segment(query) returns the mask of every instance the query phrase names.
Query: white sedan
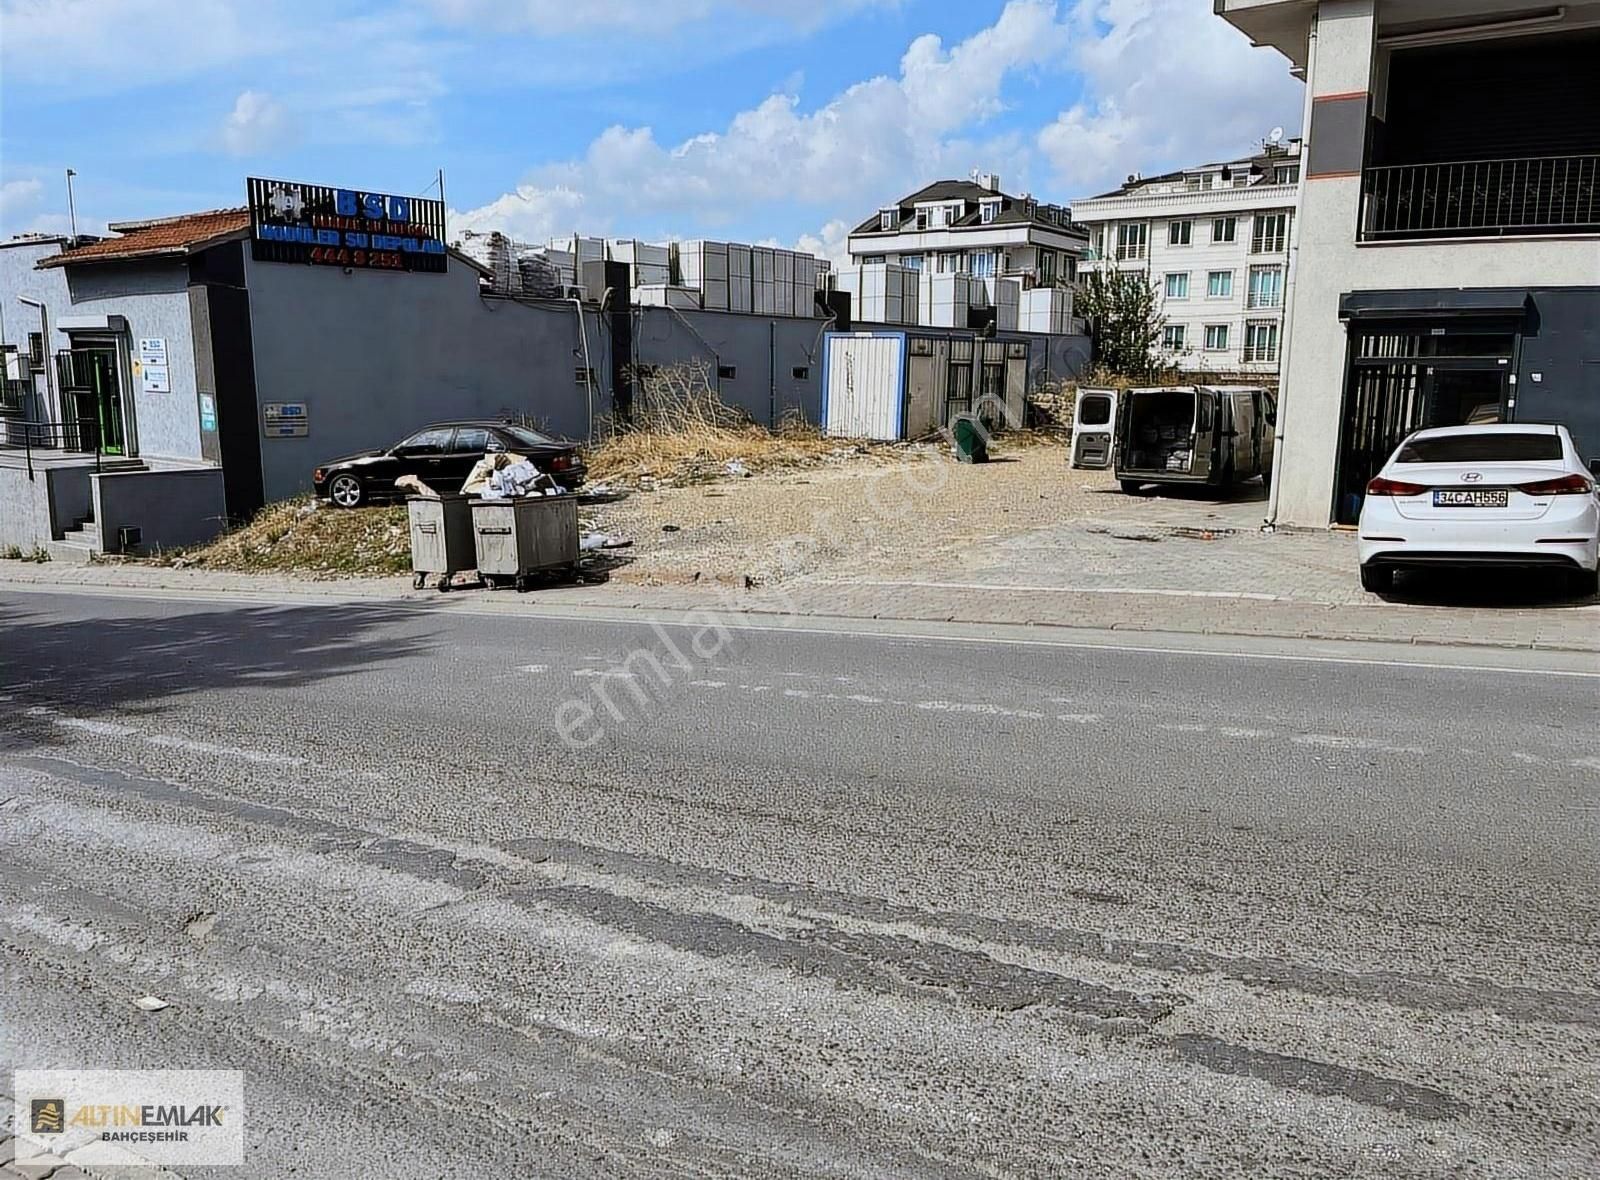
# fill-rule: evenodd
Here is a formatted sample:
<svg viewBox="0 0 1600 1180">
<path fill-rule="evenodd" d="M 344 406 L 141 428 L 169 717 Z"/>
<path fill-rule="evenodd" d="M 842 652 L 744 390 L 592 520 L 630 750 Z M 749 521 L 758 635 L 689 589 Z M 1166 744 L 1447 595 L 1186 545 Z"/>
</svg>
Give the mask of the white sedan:
<svg viewBox="0 0 1600 1180">
<path fill-rule="evenodd" d="M 1517 423 L 1425 429 L 1408 436 L 1368 486 L 1359 519 L 1358 544 L 1362 587 L 1372 593 L 1390 589 L 1396 568 L 1489 566 L 1567 570 L 1575 593 L 1593 596 L 1600 581 L 1600 503 L 1594 482 L 1565 427 Z"/>
</svg>

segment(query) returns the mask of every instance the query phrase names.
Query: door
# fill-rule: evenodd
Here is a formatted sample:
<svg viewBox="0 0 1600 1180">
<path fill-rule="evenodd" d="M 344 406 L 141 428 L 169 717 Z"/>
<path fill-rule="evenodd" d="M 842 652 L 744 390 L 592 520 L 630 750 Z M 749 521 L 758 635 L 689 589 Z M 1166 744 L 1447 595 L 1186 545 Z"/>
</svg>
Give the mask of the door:
<svg viewBox="0 0 1600 1180">
<path fill-rule="evenodd" d="M 1232 451 L 1234 479 L 1245 481 L 1260 473 L 1259 432 L 1256 416 L 1254 395 L 1248 391 L 1226 395 L 1230 414 L 1228 443 Z"/>
<path fill-rule="evenodd" d="M 394 453 L 399 460 L 399 474 L 414 474 L 435 491 L 450 491 L 449 480 L 446 470 L 455 433 L 452 427 L 425 429 L 396 446 Z M 384 487 L 376 490 L 391 492 L 393 487 Z"/>
<path fill-rule="evenodd" d="M 1189 475 L 1198 480 L 1208 480 L 1214 471 L 1220 473 L 1222 459 L 1220 453 L 1223 430 L 1218 416 L 1222 411 L 1217 393 L 1211 389 L 1197 388 L 1195 394 L 1195 412 L 1193 432 L 1191 436 L 1192 454 Z"/>
<path fill-rule="evenodd" d="M 489 442 L 489 431 L 484 427 L 460 427 L 455 430 L 454 440 L 438 467 L 442 486 L 437 490 L 451 492 L 458 491 L 461 484 L 466 480 L 472 469 L 485 455 Z"/>
<path fill-rule="evenodd" d="M 1112 431 L 1116 413 L 1117 395 L 1115 389 L 1080 389 L 1075 402 L 1071 454 L 1071 465 L 1076 468 L 1089 469 L 1103 469 L 1111 466 L 1113 461 Z"/>
<path fill-rule="evenodd" d="M 71 449 L 92 450 L 98 449 L 107 454 L 123 454 L 126 448 L 123 397 L 117 351 L 114 345 L 77 347 L 57 354 L 62 395 L 65 445 Z"/>
</svg>

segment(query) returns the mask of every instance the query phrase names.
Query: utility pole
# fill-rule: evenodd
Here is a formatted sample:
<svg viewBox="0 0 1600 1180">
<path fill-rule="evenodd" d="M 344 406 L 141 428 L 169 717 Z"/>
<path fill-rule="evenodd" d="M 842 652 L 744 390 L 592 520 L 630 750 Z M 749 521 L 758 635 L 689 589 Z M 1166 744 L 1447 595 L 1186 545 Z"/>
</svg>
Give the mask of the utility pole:
<svg viewBox="0 0 1600 1180">
<path fill-rule="evenodd" d="M 71 245 L 75 247 L 77 243 L 77 237 L 74 196 L 73 189 L 73 179 L 76 175 L 75 169 L 67 168 L 65 172 L 67 192 L 69 207 L 69 222 L 71 238 Z"/>
</svg>

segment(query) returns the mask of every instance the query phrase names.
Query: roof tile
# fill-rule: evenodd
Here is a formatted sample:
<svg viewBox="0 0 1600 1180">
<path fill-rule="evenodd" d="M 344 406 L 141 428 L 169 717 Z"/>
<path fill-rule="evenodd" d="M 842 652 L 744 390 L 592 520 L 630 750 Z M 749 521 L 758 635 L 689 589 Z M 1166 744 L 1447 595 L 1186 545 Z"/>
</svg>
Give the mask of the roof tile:
<svg viewBox="0 0 1600 1180">
<path fill-rule="evenodd" d="M 183 255 L 250 228 L 250 215 L 244 207 L 200 212 L 144 224 L 114 237 L 66 251 L 41 260 L 38 267 L 56 267 L 79 263 L 113 261 L 154 256 Z"/>
</svg>

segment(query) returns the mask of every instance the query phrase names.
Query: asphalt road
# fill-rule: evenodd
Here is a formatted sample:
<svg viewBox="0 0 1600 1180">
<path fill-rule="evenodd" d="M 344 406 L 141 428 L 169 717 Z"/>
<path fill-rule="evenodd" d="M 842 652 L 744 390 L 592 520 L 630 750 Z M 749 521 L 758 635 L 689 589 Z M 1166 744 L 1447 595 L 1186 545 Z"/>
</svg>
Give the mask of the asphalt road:
<svg viewBox="0 0 1600 1180">
<path fill-rule="evenodd" d="M 1041 643 L 1039 631 L 736 629 L 470 611 L 474 609 L 270 604 L 0 592 L 0 943 L 0 1065 L 245 1069 L 250 1176 L 1593 1177 L 1600 1169 L 1600 666 L 1590 657 L 1191 639 L 1205 653 L 1169 651 L 1158 637 Z M 153 1014 L 132 1006 L 145 993 L 171 1002 Z"/>
</svg>

